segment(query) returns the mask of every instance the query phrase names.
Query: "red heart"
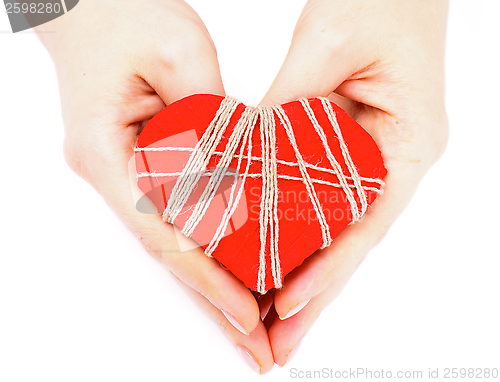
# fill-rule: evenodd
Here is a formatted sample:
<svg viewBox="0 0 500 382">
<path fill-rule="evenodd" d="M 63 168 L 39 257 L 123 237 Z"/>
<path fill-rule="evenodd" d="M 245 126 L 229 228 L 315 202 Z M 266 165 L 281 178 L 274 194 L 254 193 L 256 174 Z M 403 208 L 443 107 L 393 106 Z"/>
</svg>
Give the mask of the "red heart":
<svg viewBox="0 0 500 382">
<path fill-rule="evenodd" d="M 181 99 L 165 108 L 148 122 L 138 138 L 135 156 L 139 187 L 155 205 L 159 214 L 165 210 L 172 190 L 195 147 L 216 115 L 224 98 L 216 95 L 198 94 Z M 243 180 L 248 156 L 240 159 L 239 176 L 226 176 L 206 212 L 190 237 L 206 249 L 213 237 L 231 197 L 233 182 L 235 191 L 244 180 L 244 192 L 213 255 L 220 263 L 253 290 L 257 290 L 260 252 L 261 247 L 259 218 L 261 209 L 262 169 L 261 124 L 259 119 L 251 135 L 252 149 L 249 173 L 254 175 Z M 272 111 L 275 122 L 278 183 L 277 215 L 279 220 L 279 237 L 278 241 L 280 272 L 279 281 L 324 244 L 324 234 L 310 195 L 305 185 L 296 154 L 283 124 L 276 111 Z M 291 123 L 297 147 L 304 160 L 332 238 L 338 235 L 353 219 L 352 207 L 343 188 L 331 186 L 342 182 L 333 171 L 333 167 L 319 134 L 306 110 L 304 99 L 280 105 Z M 386 173 L 380 151 L 370 135 L 338 106 L 324 99 L 314 98 L 305 101 L 324 132 L 328 146 L 345 174 L 351 174 L 342 151 L 342 138 L 359 175 L 369 205 L 381 191 L 382 179 Z M 230 136 L 246 107 L 240 103 L 233 114 L 220 142 L 216 145 L 216 151 L 203 171 L 213 172 L 222 157 L 218 153 L 224 152 Z M 209 181 L 210 176 L 202 176 L 174 222 L 182 230 Z M 271 258 L 267 256 L 265 262 L 265 291 L 271 288 L 276 284 L 271 271 L 272 267 Z M 340 126 L 341 138 L 335 132 L 325 106 L 330 105 Z M 355 199 L 357 208 L 361 210 L 361 200 L 355 189 L 352 176 L 348 180 Z M 239 157 L 234 157 L 228 167 L 236 173 Z M 266 254 L 270 250 L 270 242 L 266 244 Z"/>
</svg>

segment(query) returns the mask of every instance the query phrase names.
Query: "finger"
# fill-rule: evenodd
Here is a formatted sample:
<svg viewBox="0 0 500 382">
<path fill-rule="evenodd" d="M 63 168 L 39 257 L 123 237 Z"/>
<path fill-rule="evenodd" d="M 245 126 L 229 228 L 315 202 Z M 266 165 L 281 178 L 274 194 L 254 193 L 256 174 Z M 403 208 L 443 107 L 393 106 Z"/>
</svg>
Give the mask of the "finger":
<svg viewBox="0 0 500 382">
<path fill-rule="evenodd" d="M 260 320 L 260 313 L 258 305 L 251 292 L 245 287 L 243 283 L 228 271 L 223 269 L 215 259 L 209 258 L 205 255 L 200 247 L 184 252 L 180 251 L 180 241 L 183 236 L 178 237 L 172 225 L 165 223 L 158 214 L 153 216 L 142 214 L 140 219 L 134 207 L 127 214 L 126 221 L 132 221 L 134 231 L 139 233 L 150 252 L 160 253 L 164 264 L 185 283 L 203 295 L 224 314 L 237 329 L 246 334 L 251 333 L 256 327 Z"/>
<path fill-rule="evenodd" d="M 149 215 L 140 213 L 135 207 L 131 189 L 136 184 L 129 179 L 128 162 L 133 157 L 132 144 L 135 140 L 136 130 L 124 125 L 106 129 L 96 144 L 99 148 L 89 156 L 88 152 L 79 155 L 79 161 L 87 164 L 88 180 L 103 196 L 107 202 L 137 236 L 152 255 L 161 259 L 168 268 L 185 283 L 204 296 L 225 315 L 237 329 L 244 333 L 250 333 L 256 328 L 260 321 L 259 307 L 251 293 L 244 285 L 229 272 L 221 268 L 217 261 L 206 256 L 200 248 L 182 252 L 173 226 L 164 222 L 159 215 Z M 180 41 L 176 39 L 165 41 L 166 47 L 157 49 L 158 54 L 137 67 L 137 77 L 143 79 L 158 95 L 165 105 L 192 94 L 201 93 L 224 94 L 221 78 L 215 51 L 208 35 L 196 30 L 189 30 Z M 147 111 L 145 115 L 158 108 L 158 102 L 148 97 L 139 97 Z M 130 121 L 137 121 L 136 117 Z M 137 188 L 134 192 L 140 192 Z"/>
<path fill-rule="evenodd" d="M 174 41 L 170 39 L 158 45 L 162 48 L 157 50 L 157 56 L 145 61 L 139 68 L 138 75 L 142 78 L 153 88 L 166 105 L 192 94 L 205 93 L 225 95 L 215 48 L 208 34 L 198 30 L 190 30 Z"/>
<path fill-rule="evenodd" d="M 270 88 L 261 102 L 265 106 L 279 104 L 295 100 L 304 97 L 310 97 L 327 96 L 331 93 L 352 74 L 361 69 L 363 64 L 356 56 L 353 48 L 342 45 L 340 40 L 334 42 L 330 33 L 314 34 L 313 30 L 303 30 L 294 36 L 289 51 L 279 72 Z"/>
<path fill-rule="evenodd" d="M 316 321 L 324 309 L 333 302 L 342 291 L 355 270 L 355 269 L 339 278 L 320 294 L 312 298 L 308 304 L 299 312 L 292 317 L 285 320 L 281 320 L 277 317 L 269 328 L 268 332 L 274 359 L 274 362 L 280 366 L 284 366 L 291 357 L 292 353 L 296 353 L 301 341 Z"/>
<path fill-rule="evenodd" d="M 334 103 L 339 106 L 350 116 L 354 119 L 357 118 L 360 111 L 363 110 L 363 105 L 351 99 L 345 97 L 339 94 L 336 89 L 336 91 L 329 94 L 327 98 Z"/>
<path fill-rule="evenodd" d="M 177 278 L 180 284 L 196 304 L 210 317 L 219 324 L 229 338 L 236 346 L 242 358 L 248 365 L 252 369 L 259 374 L 265 374 L 273 368 L 274 362 L 267 331 L 262 322 L 259 323 L 254 331 L 249 335 L 245 335 L 234 328 L 223 314 L 207 299 Z"/>
<path fill-rule="evenodd" d="M 290 273 L 285 280 L 283 288 L 276 292 L 274 304 L 278 315 L 283 318 L 297 312 L 296 306 L 302 306 L 310 299 L 316 296 L 325 290 L 333 283 L 356 268 L 367 255 L 370 250 L 378 244 L 396 219 L 410 201 L 422 175 L 419 163 L 408 163 L 392 161 L 387 162 L 388 174 L 385 179 L 384 193 L 375 200 L 365 214 L 361 221 L 347 227 L 336 237 L 330 246 L 317 252 L 305 260 L 301 266 Z"/>
<path fill-rule="evenodd" d="M 250 333 L 256 328 L 260 321 L 260 314 L 258 304 L 250 291 L 245 287 L 243 283 L 228 271 L 224 270 L 215 259 L 207 257 L 199 247 L 185 252 L 180 252 L 180 244 L 172 225 L 165 223 L 159 215 L 152 215 L 141 213 L 136 209 L 132 193 L 132 186 L 136 193 L 140 192 L 136 186 L 135 176 L 129 178 L 128 163 L 133 157 L 133 147 L 128 139 L 117 139 L 116 132 L 112 130 L 112 134 L 105 133 L 97 141 L 95 151 L 81 153 L 76 155 L 85 165 L 89 181 L 140 240 L 151 254 L 162 259 L 166 266 L 185 283 L 205 296 L 214 305 L 230 317 L 234 317 L 233 324 L 244 332 Z M 134 134 L 123 126 L 123 134 Z"/>
</svg>

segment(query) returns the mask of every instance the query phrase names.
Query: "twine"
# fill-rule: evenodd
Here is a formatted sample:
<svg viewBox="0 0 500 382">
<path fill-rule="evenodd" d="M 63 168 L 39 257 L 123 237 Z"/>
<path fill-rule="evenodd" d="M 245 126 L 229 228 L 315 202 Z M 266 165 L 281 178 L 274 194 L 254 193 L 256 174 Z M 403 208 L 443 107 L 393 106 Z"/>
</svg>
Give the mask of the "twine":
<svg viewBox="0 0 500 382">
<path fill-rule="evenodd" d="M 333 240 L 330 233 L 330 229 L 314 186 L 320 184 L 343 189 L 350 206 L 352 217 L 351 224 L 359 220 L 365 213 L 368 205 L 366 192 L 371 191 L 381 194 L 384 183 L 381 179 L 361 177 L 353 162 L 330 102 L 327 98 L 318 97 L 338 140 L 349 175 L 345 174 L 340 164 L 331 151 L 323 128 L 319 123 L 307 99 L 303 97 L 299 100 L 321 141 L 332 169 L 306 163 L 297 144 L 291 122 L 281 106 L 261 107 L 246 107 L 234 128 L 223 152 L 216 150 L 233 115 L 240 102 L 228 95 L 222 101 L 216 115 L 195 147 L 155 147 L 135 148 L 135 152 L 176 151 L 191 152 L 188 162 L 181 172 L 169 173 L 142 172 L 137 174 L 138 178 L 147 177 L 178 177 L 163 213 L 163 220 L 173 224 L 202 176 L 210 177 L 209 181 L 181 232 L 187 236 L 191 236 L 205 214 L 225 176 L 234 176 L 228 203 L 215 234 L 205 250 L 205 254 L 211 257 L 225 233 L 230 220 L 236 209 L 242 196 L 247 178 L 262 178 L 262 184 L 259 221 L 260 246 L 257 291 L 262 294 L 266 293 L 266 257 L 270 257 L 271 271 L 275 288 L 282 288 L 282 275 L 279 256 L 278 179 L 300 181 L 304 183 L 321 228 L 323 243 L 321 249 L 329 246 Z M 277 160 L 275 114 L 280 119 L 295 154 L 296 162 Z M 252 136 L 257 122 L 260 122 L 261 157 L 252 156 Z M 315 170 L 335 175 L 340 183 L 335 183 L 313 178 L 309 175 L 308 170 Z M 278 173 L 277 164 L 299 168 L 301 177 L 296 177 Z M 262 173 L 249 173 L 251 161 L 262 162 Z M 209 172 L 206 167 L 213 156 L 220 157 L 215 170 Z M 229 166 L 234 158 L 238 159 L 235 173 L 229 172 Z M 237 181 L 240 173 L 242 160 L 246 160 L 246 165 L 241 177 L 241 182 Z M 361 205 L 360 209 L 354 195 L 355 190 Z M 269 242 L 269 252 L 265 251 Z M 362 183 L 372 183 L 368 186 Z"/>
</svg>

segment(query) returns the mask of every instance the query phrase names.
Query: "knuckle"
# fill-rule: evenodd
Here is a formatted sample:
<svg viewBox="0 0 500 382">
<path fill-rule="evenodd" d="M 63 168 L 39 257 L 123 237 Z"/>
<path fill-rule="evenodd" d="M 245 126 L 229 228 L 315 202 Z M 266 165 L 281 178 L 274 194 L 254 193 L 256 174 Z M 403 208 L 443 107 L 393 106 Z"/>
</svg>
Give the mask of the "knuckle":
<svg viewBox="0 0 500 382">
<path fill-rule="evenodd" d="M 206 278 L 203 273 L 198 271 L 194 270 L 190 264 L 184 262 L 182 258 L 184 254 L 179 254 L 182 256 L 174 255 L 177 259 L 172 259 L 171 255 L 167 262 L 167 266 L 187 285 L 206 298 L 210 301 L 210 289 L 207 285 Z"/>
<path fill-rule="evenodd" d="M 196 275 L 192 275 L 188 273 L 186 274 L 188 275 L 182 275 L 185 277 L 181 278 L 185 283 L 203 296 L 207 298 L 206 293 L 204 290 L 203 285 L 203 281 L 199 279 Z"/>
<path fill-rule="evenodd" d="M 321 254 L 320 261 L 318 269 L 320 269 L 313 281 L 316 285 L 316 289 L 321 289 L 324 285 L 328 285 L 331 281 L 339 277 L 340 273 L 338 257 L 325 252 L 320 252 Z"/>
<path fill-rule="evenodd" d="M 161 262 L 163 260 L 162 251 L 155 247 L 152 243 L 152 241 L 148 236 L 140 234 L 137 233 L 136 235 L 138 239 L 142 246 L 148 254 L 157 260 Z M 173 273 L 172 271 L 169 272 Z"/>
<path fill-rule="evenodd" d="M 305 9 L 299 18 L 293 33 L 292 45 L 297 45 L 316 52 L 321 52 L 331 59 L 335 59 L 340 56 L 344 55 L 348 52 L 354 52 L 354 49 L 347 49 L 359 39 L 356 34 L 348 33 L 343 32 L 339 34 L 339 29 L 335 26 L 335 22 L 321 13 L 321 9 L 312 6 Z"/>
<path fill-rule="evenodd" d="M 180 69 L 190 62 L 203 60 L 207 57 L 216 57 L 215 47 L 209 35 L 198 27 L 191 27 L 186 31 L 184 29 L 178 32 L 176 37 L 169 40 L 169 43 L 164 45 L 164 46 L 159 53 L 163 63 L 173 70 Z"/>
<path fill-rule="evenodd" d="M 223 331 L 226 332 L 228 331 L 228 328 L 232 328 L 232 326 L 229 322 L 223 315 L 222 312 L 219 316 L 218 314 L 216 320 Z"/>
<path fill-rule="evenodd" d="M 449 138 L 449 124 L 445 111 L 442 114 L 436 117 L 434 121 L 428 122 L 426 128 L 421 129 L 420 133 L 416 133 L 419 142 L 416 146 L 425 160 L 422 161 L 424 168 L 428 170 L 431 167 L 442 157 L 446 150 Z"/>
<path fill-rule="evenodd" d="M 215 303 L 220 300 L 219 289 L 215 280 L 217 280 L 217 274 L 214 274 L 214 271 L 212 267 L 208 267 L 210 268 L 204 270 L 204 272 L 195 276 L 190 277 L 188 286 L 189 285 L 213 303 Z"/>
<path fill-rule="evenodd" d="M 64 139 L 63 144 L 63 155 L 66 162 L 72 171 L 83 178 L 85 178 L 85 174 L 87 173 L 85 166 L 84 153 L 81 144 L 79 144 L 77 139 L 67 135 Z"/>
<path fill-rule="evenodd" d="M 119 158 L 116 151 L 110 144 L 109 138 L 98 129 L 90 131 L 86 128 L 81 126 L 72 126 L 67 132 L 63 141 L 63 156 L 70 169 L 96 189 L 101 194 L 103 182 L 106 180 L 106 174 L 119 163 Z"/>
<path fill-rule="evenodd" d="M 63 156 L 70 169 L 80 177 L 95 188 L 99 192 L 99 188 L 100 172 L 105 171 L 113 165 L 109 162 L 107 150 L 102 148 L 102 143 L 98 137 L 84 134 L 69 132 L 65 137 L 63 143 Z M 73 129 L 69 131 L 81 131 L 78 129 Z"/>
<path fill-rule="evenodd" d="M 436 130 L 436 151 L 434 161 L 435 163 L 443 155 L 446 150 L 448 143 L 450 134 L 450 130 L 449 121 L 445 112 L 444 114 L 443 121 L 439 124 Z"/>
</svg>

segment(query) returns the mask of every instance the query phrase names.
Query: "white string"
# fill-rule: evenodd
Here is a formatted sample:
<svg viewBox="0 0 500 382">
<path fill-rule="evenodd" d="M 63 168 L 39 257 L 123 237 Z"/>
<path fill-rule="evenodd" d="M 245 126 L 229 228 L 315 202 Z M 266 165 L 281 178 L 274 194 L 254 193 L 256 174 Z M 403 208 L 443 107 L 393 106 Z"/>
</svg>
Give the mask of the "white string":
<svg viewBox="0 0 500 382">
<path fill-rule="evenodd" d="M 295 153 L 303 179 L 305 185 L 308 192 L 322 230 L 323 244 L 322 248 L 329 246 L 331 244 L 332 240 L 329 227 L 323 212 L 315 190 L 310 177 L 307 171 L 302 155 L 301 155 L 295 139 L 291 123 L 286 114 L 281 106 L 275 106 L 275 108 L 283 126 L 284 126 L 290 142 Z"/>
<path fill-rule="evenodd" d="M 314 127 L 324 146 L 327 158 L 335 172 L 335 174 L 339 180 L 350 204 L 353 215 L 353 221 L 359 220 L 360 216 L 356 200 L 352 191 L 349 187 L 343 172 L 342 168 L 332 153 L 330 148 L 325 134 L 312 110 L 308 101 L 304 98 L 299 100 L 307 114 Z"/>
<path fill-rule="evenodd" d="M 358 220 L 363 216 L 367 209 L 368 204 L 367 201 L 366 194 L 363 190 L 358 172 L 353 162 L 345 142 L 339 125 L 334 111 L 329 100 L 323 97 L 318 97 L 321 101 L 324 109 L 335 132 L 339 141 L 344 159 L 356 187 L 359 198 L 361 202 L 362 209 L 360 214 L 356 214 L 356 218 L 353 218 L 351 224 Z"/>
<path fill-rule="evenodd" d="M 179 172 L 167 173 L 145 172 L 141 172 L 137 174 L 137 178 L 150 177 L 156 178 L 165 177 L 178 177 L 182 174 Z M 334 183 L 320 179 L 310 178 L 313 183 L 321 184 L 337 188 L 343 188 L 339 183 Z M 303 179 L 299 177 L 278 174 L 278 178 L 280 179 L 298 181 L 303 181 Z M 376 187 L 363 186 L 364 191 L 371 191 L 379 194 L 383 194 L 383 189 L 375 188 Z M 262 173 L 248 173 L 245 177 L 254 178 L 258 178 L 262 177 Z M 212 176 L 212 172 L 206 171 L 200 176 Z M 355 185 L 348 184 L 350 188 L 355 188 Z M 231 176 L 235 176 L 232 173 Z"/>
<path fill-rule="evenodd" d="M 236 177 L 231 188 L 231 192 L 228 204 L 221 221 L 221 223 L 218 227 L 216 232 L 212 240 L 205 250 L 206 254 L 211 257 L 213 252 L 217 247 L 225 232 L 228 224 L 238 205 L 241 198 L 246 180 L 249 174 L 249 170 L 251 162 L 251 159 L 247 161 L 246 168 L 236 197 L 233 202 L 234 191 L 237 181 Z M 258 117 L 256 113 L 252 113 L 252 119 L 248 125 L 248 128 L 244 136 L 240 151 L 236 173 L 239 171 L 243 157 L 243 151 L 248 141 L 248 158 L 251 158 L 252 148 L 251 139 L 256 122 Z"/>
<path fill-rule="evenodd" d="M 185 224 L 184 228 L 181 232 L 186 236 L 190 237 L 198 224 L 204 216 L 220 185 L 228 169 L 228 167 L 234 156 L 235 151 L 240 143 L 242 137 L 249 128 L 249 124 L 250 120 L 255 120 L 255 114 L 252 109 L 247 107 L 240 118 L 233 131 L 226 146 L 224 153 L 217 164 L 217 166 L 210 179 L 203 193 L 200 197 L 193 212 Z"/>
<path fill-rule="evenodd" d="M 193 152 L 195 148 L 189 147 L 147 147 L 143 148 L 136 148 L 134 152 L 155 152 L 170 151 Z M 337 176 L 337 174 L 334 170 L 315 165 L 305 162 L 307 168 L 331 174 Z M 236 154 L 233 158 L 255 161 L 262 161 L 261 157 L 252 156 Z M 378 178 L 368 178 L 360 176 L 360 179 L 365 182 L 374 183 L 384 186 L 385 182 Z M 277 164 L 293 167 L 299 167 L 298 163 L 285 161 L 283 160 L 277 159 Z M 214 151 L 213 155 L 222 156 L 223 152 Z M 339 188 L 343 187 L 339 184 L 327 183 Z M 345 179 L 351 180 L 353 178 L 344 174 Z M 162 174 L 160 173 L 150 173 L 144 172 L 139 174 Z M 382 193 L 382 189 L 377 189 L 373 188 L 373 190 Z M 166 176 L 176 176 L 174 175 L 163 175 Z M 355 187 L 354 185 L 350 185 L 350 187 Z M 148 176 L 150 175 L 143 175 Z"/>
<path fill-rule="evenodd" d="M 278 254 L 279 222 L 277 210 L 278 198 L 278 188 L 277 177 L 275 122 L 273 109 L 268 107 L 260 107 L 259 111 L 261 126 L 260 133 L 261 137 L 262 157 L 262 193 L 260 209 L 260 242 L 261 246 L 259 254 L 259 265 L 257 291 L 262 294 L 266 292 L 265 281 L 267 235 L 268 229 L 270 234 L 269 247 L 271 266 L 274 284 L 275 288 L 281 288 L 281 269 Z"/>
<path fill-rule="evenodd" d="M 214 235 L 205 252 L 210 257 L 226 232 L 227 226 L 238 205 L 244 190 L 244 186 L 247 178 L 262 178 L 262 192 L 259 219 L 260 246 L 257 290 L 262 294 L 266 293 L 266 270 L 267 246 L 269 241 L 269 254 L 274 287 L 281 288 L 282 275 L 279 254 L 278 179 L 300 181 L 304 183 L 316 214 L 322 232 L 323 242 L 322 248 L 331 244 L 332 240 L 329 227 L 313 184 L 321 184 L 342 189 L 350 204 L 353 218 L 351 223 L 360 219 L 367 209 L 366 191 L 371 191 L 381 194 L 384 183 L 381 179 L 361 177 L 356 169 L 344 140 L 333 109 L 327 98 L 318 97 L 338 139 L 344 160 L 351 176 L 346 175 L 329 147 L 323 127 L 319 123 L 307 99 L 303 98 L 299 100 L 321 140 L 332 169 L 322 167 L 308 163 L 303 158 L 296 141 L 291 122 L 281 106 L 265 107 L 246 107 L 234 128 L 223 152 L 216 151 L 231 118 L 240 103 L 232 97 L 225 97 L 222 101 L 216 115 L 195 147 L 155 147 L 135 148 L 135 152 L 148 151 L 182 151 L 191 152 L 188 162 L 181 172 L 164 173 L 152 172 L 139 172 L 136 177 L 178 177 L 163 213 L 164 220 L 173 224 L 201 177 L 210 176 L 209 181 L 181 233 L 191 236 L 205 214 L 225 176 L 234 176 L 229 201 Z M 297 162 L 290 162 L 277 159 L 276 148 L 276 130 L 274 113 L 278 116 L 294 151 Z M 252 132 L 260 119 L 261 157 L 252 156 Z M 309 177 L 308 168 L 336 175 L 339 184 Z M 278 173 L 277 164 L 299 168 L 302 178 Z M 251 161 L 262 162 L 262 173 L 249 173 Z M 207 171 L 207 165 L 214 154 L 220 158 L 214 171 Z M 247 161 L 240 185 L 236 191 L 242 159 Z M 234 158 L 238 159 L 235 173 L 228 173 L 229 166 Z M 361 205 L 360 212 L 352 190 L 356 189 Z M 363 186 L 361 182 L 377 184 L 381 187 Z"/>
<path fill-rule="evenodd" d="M 229 123 L 231 117 L 238 106 L 239 102 L 231 97 L 224 97 L 214 119 L 212 121 L 200 140 L 195 147 L 194 150 L 176 183 L 173 189 L 162 217 L 165 221 L 173 224 L 178 215 L 198 182 L 202 172 L 206 167 L 209 161 Z"/>
</svg>

